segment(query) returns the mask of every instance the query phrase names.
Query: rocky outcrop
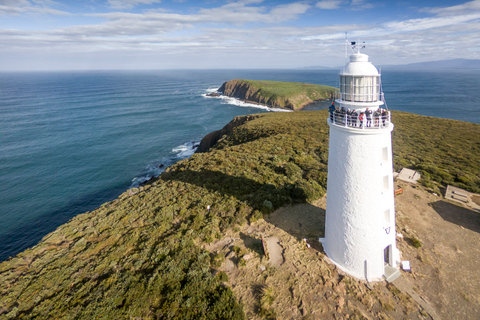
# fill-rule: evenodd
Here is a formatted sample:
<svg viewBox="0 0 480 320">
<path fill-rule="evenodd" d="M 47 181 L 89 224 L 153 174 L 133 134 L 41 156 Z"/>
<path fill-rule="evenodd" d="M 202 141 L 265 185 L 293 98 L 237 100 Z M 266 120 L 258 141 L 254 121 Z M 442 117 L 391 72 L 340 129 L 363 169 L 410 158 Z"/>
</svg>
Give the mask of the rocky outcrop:
<svg viewBox="0 0 480 320">
<path fill-rule="evenodd" d="M 201 141 L 196 151 L 197 153 L 201 153 L 206 152 L 214 145 L 223 137 L 231 133 L 235 127 L 242 125 L 248 121 L 250 121 L 259 117 L 259 115 L 249 115 L 245 116 L 237 116 L 230 122 L 221 129 L 210 133 L 205 136 Z"/>
<path fill-rule="evenodd" d="M 287 95 L 280 95 L 269 92 L 269 86 L 262 86 L 261 83 L 276 83 L 273 81 L 254 81 L 235 79 L 226 82 L 217 90 L 223 94 L 223 95 L 240 99 L 252 103 L 256 103 L 268 106 L 274 108 L 278 108 L 294 110 L 299 110 L 307 105 L 319 100 L 330 99 L 335 95 L 335 88 L 328 87 L 310 84 L 291 83 L 302 89 L 297 90 L 295 93 Z M 320 87 L 318 91 L 306 90 L 301 90 L 307 87 L 314 87 L 316 86 Z"/>
</svg>

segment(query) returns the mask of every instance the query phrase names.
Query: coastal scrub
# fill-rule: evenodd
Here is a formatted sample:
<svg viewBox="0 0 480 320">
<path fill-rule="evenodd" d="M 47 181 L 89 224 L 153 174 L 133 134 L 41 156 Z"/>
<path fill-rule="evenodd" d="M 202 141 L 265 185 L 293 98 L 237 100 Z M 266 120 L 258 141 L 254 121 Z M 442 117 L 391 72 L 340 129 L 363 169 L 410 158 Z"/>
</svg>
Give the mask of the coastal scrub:
<svg viewBox="0 0 480 320">
<path fill-rule="evenodd" d="M 244 309 L 225 282 L 229 279 L 218 269 L 226 257 L 212 254 L 204 249 L 205 245 L 223 237 L 226 232 L 246 223 L 257 221 L 274 210 L 286 205 L 312 202 L 322 197 L 326 191 L 328 148 L 327 110 L 309 112 L 261 114 L 231 129 L 228 134 L 205 150 L 168 168 L 165 173 L 140 188 L 129 190 L 116 199 L 91 212 L 79 215 L 43 238 L 39 244 L 0 264 L 0 317 L 7 319 L 32 319 L 65 318 L 88 319 L 100 318 L 131 319 L 245 319 Z M 480 166 L 478 159 L 480 144 L 480 125 L 421 116 L 403 112 L 392 112 L 394 165 L 396 170 L 406 167 L 420 170 L 426 178 L 423 183 L 432 183 L 433 188 L 443 187 L 447 183 L 473 191 L 480 190 Z M 273 316 L 270 307 L 276 303 L 273 290 L 264 292 L 260 311 L 267 316 Z M 374 301 L 370 294 L 353 294 L 347 298 L 353 301 Z M 385 298 L 385 312 L 391 312 L 391 301 Z M 344 277 L 355 286 L 361 286 L 352 279 Z"/>
</svg>

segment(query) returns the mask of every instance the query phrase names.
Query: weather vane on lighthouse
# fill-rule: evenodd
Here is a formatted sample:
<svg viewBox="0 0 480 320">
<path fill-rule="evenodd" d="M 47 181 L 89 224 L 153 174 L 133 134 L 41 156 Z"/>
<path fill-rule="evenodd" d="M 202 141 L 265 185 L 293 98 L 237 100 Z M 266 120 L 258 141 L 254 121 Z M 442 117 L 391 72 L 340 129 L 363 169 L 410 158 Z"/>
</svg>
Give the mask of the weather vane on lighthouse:
<svg viewBox="0 0 480 320">
<path fill-rule="evenodd" d="M 349 42 L 353 52 L 349 61 L 340 72 L 340 89 L 339 98 L 335 100 L 337 108 L 332 104 L 329 117 L 327 121 L 330 129 L 325 232 L 325 239 L 321 239 L 327 256 L 341 269 L 354 277 L 371 281 L 378 281 L 384 277 L 391 281 L 399 275 L 398 267 L 400 256 L 396 244 L 391 133 L 394 127 L 388 110 L 382 108 L 385 104 L 382 90 L 380 73 L 368 60 L 368 56 L 359 51 L 365 47 L 364 43 Z"/>
</svg>

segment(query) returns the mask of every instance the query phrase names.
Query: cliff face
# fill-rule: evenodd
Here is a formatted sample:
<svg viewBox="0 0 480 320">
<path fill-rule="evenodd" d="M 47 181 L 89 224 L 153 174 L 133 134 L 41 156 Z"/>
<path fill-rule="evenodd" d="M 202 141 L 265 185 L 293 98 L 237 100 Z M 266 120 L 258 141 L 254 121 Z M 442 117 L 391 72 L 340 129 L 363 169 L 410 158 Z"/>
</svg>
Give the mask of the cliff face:
<svg viewBox="0 0 480 320">
<path fill-rule="evenodd" d="M 259 115 L 248 115 L 246 116 L 239 116 L 234 118 L 234 119 L 221 129 L 210 133 L 205 136 L 201 141 L 199 146 L 196 152 L 199 153 L 207 152 L 211 147 L 217 143 L 220 139 L 226 135 L 230 134 L 234 128 L 242 125 L 248 121 L 255 119 L 259 117 Z"/>
<path fill-rule="evenodd" d="M 285 84 L 285 82 L 267 81 L 255 81 L 234 79 L 226 82 L 220 87 L 218 91 L 223 93 L 223 95 L 236 98 L 250 102 L 262 104 L 274 108 L 280 108 L 294 110 L 298 110 L 318 100 L 331 99 L 335 94 L 335 88 L 310 84 L 294 83 L 290 83 L 294 89 L 288 88 L 288 92 L 285 94 L 271 91 L 271 89 L 278 88 L 277 83 Z"/>
</svg>

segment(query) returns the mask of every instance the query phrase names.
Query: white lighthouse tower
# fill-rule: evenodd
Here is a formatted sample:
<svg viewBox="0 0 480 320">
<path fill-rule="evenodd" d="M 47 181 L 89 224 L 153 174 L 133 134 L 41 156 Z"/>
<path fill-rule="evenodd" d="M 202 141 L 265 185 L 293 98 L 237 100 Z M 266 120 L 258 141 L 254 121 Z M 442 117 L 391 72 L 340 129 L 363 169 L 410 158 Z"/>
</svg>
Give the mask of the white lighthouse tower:
<svg viewBox="0 0 480 320">
<path fill-rule="evenodd" d="M 358 116 L 340 112 L 333 112 L 327 121 L 330 129 L 327 190 L 327 198 L 324 249 L 327 255 L 340 269 L 357 278 L 369 281 L 377 281 L 386 278 L 391 281 L 398 276 L 399 252 L 396 245 L 391 133 L 394 127 L 390 120 L 390 113 L 382 108 L 384 102 L 379 71 L 368 60 L 368 56 L 359 52 L 361 47 L 352 41 L 353 53 L 340 74 L 340 97 L 336 100 L 337 107 L 356 111 Z M 367 107 L 372 113 L 369 121 Z M 378 111 L 384 111 L 379 116 Z"/>
</svg>

